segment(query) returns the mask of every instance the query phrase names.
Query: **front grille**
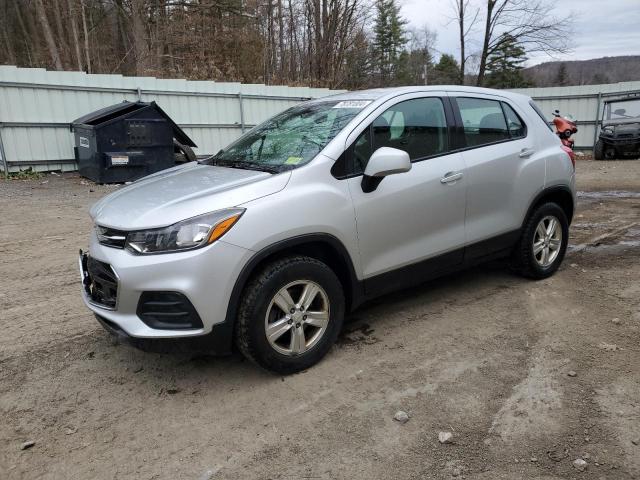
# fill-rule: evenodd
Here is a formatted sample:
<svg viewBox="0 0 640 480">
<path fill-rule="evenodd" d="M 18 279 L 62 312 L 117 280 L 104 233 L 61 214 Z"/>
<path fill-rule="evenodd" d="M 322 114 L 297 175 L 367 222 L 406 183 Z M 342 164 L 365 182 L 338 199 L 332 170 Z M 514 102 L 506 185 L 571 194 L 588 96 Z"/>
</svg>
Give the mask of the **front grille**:
<svg viewBox="0 0 640 480">
<path fill-rule="evenodd" d="M 127 232 L 97 225 L 96 225 L 95 229 L 98 240 L 100 244 L 116 248 L 123 249 L 125 246 Z"/>
<path fill-rule="evenodd" d="M 109 264 L 97 260 L 89 256 L 86 259 L 86 267 L 88 275 L 87 281 L 85 281 L 85 290 L 94 303 L 110 308 L 116 308 L 118 288 L 118 282 L 117 277 Z"/>
<path fill-rule="evenodd" d="M 203 324 L 196 310 L 187 297 L 180 293 L 176 292 L 143 292 L 140 298 L 137 309 L 137 314 L 143 322 L 152 328 L 159 329 L 188 329 L 203 328 Z"/>
</svg>

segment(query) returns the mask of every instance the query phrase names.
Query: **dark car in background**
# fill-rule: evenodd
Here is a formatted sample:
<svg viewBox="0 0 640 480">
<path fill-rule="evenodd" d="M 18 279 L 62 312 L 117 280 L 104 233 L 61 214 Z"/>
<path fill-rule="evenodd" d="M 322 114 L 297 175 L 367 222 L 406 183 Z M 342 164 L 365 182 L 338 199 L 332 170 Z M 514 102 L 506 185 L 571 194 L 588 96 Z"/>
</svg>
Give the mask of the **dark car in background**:
<svg viewBox="0 0 640 480">
<path fill-rule="evenodd" d="M 594 148 L 594 159 L 599 160 L 608 160 L 616 158 L 640 158 L 640 97 L 622 99 L 608 100 L 604 102 L 603 114 L 600 133 Z"/>
</svg>

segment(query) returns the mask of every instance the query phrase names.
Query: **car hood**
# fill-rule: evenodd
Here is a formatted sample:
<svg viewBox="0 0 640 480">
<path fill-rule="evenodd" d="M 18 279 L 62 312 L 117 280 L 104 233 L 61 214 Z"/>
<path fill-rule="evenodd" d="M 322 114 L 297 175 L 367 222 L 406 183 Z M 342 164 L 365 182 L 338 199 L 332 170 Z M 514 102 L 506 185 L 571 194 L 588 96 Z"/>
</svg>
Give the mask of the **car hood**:
<svg viewBox="0 0 640 480">
<path fill-rule="evenodd" d="M 226 208 L 237 206 L 255 199 L 275 193 L 283 189 L 291 175 L 291 171 L 273 175 L 266 172 L 204 165 L 193 162 L 145 177 L 102 198 L 90 209 L 90 215 L 96 224 L 122 230 L 133 230 L 163 227 L 188 218 Z"/>
</svg>

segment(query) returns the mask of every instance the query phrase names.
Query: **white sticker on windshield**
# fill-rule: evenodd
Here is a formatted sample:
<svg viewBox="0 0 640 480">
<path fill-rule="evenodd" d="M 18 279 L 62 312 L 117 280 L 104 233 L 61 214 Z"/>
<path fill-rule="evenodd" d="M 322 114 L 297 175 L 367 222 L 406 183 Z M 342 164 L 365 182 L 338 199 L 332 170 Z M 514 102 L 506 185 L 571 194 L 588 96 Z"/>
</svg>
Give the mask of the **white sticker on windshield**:
<svg viewBox="0 0 640 480">
<path fill-rule="evenodd" d="M 369 100 L 351 100 L 347 101 L 342 101 L 336 104 L 333 108 L 346 108 L 361 109 L 365 107 L 371 103 L 373 101 Z"/>
</svg>

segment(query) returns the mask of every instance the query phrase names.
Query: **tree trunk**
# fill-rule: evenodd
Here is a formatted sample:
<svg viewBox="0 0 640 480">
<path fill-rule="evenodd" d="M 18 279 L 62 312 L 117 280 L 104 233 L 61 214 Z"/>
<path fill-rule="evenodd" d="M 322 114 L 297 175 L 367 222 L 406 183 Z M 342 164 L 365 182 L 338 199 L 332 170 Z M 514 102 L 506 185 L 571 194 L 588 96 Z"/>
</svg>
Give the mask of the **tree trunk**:
<svg viewBox="0 0 640 480">
<path fill-rule="evenodd" d="M 285 74 L 286 56 L 284 42 L 284 22 L 283 15 L 282 0 L 277 0 L 278 29 L 279 43 L 279 71 L 280 81 L 284 80 Z"/>
<path fill-rule="evenodd" d="M 459 81 L 460 85 L 464 85 L 465 77 L 465 65 L 466 61 L 465 50 L 465 27 L 464 23 L 465 17 L 465 9 L 464 0 L 459 0 L 459 19 L 460 41 L 460 76 Z"/>
<path fill-rule="evenodd" d="M 481 54 L 480 63 L 477 80 L 477 86 L 482 86 L 484 82 L 489 46 L 491 34 L 491 27 L 493 19 L 493 9 L 497 0 L 487 0 L 487 9 L 485 27 L 485 32 L 483 42 L 483 46 Z"/>
<path fill-rule="evenodd" d="M 131 15 L 131 30 L 133 38 L 133 47 L 135 56 L 136 68 L 136 74 L 140 76 L 148 74 L 149 58 L 149 51 L 146 38 L 145 29 L 145 0 L 131 0 L 131 6 L 132 10 Z"/>
<path fill-rule="evenodd" d="M 5 44 L 5 49 L 7 53 L 7 59 L 9 63 L 15 65 L 16 63 L 16 57 L 14 49 L 12 44 L 7 33 L 7 31 L 4 27 L 2 30 L 2 37 Z"/>
<path fill-rule="evenodd" d="M 78 30 L 75 13 L 73 7 L 72 0 L 67 0 L 67 2 L 69 13 L 69 19 L 71 26 L 71 30 L 75 53 L 77 63 L 78 71 L 82 71 L 82 58 Z"/>
<path fill-rule="evenodd" d="M 66 31 L 63 27 L 61 15 L 61 10 L 59 0 L 54 0 L 52 3 L 52 8 L 53 10 L 56 28 L 56 35 L 60 49 L 60 55 L 64 68 L 68 68 L 69 64 L 71 60 L 70 55 L 67 54 L 68 50 L 67 40 L 65 35 Z"/>
<path fill-rule="evenodd" d="M 89 41 L 86 17 L 84 0 L 81 0 L 81 7 L 82 21 L 84 37 L 84 45 L 85 55 L 86 73 L 91 73 L 91 65 L 89 47 Z"/>
<path fill-rule="evenodd" d="M 36 13 L 41 26 L 53 65 L 56 70 L 63 70 L 63 67 L 59 52 L 48 20 L 46 14 L 42 0 L 35 0 Z"/>
<path fill-rule="evenodd" d="M 27 26 L 24 21 L 22 14 L 20 10 L 20 3 L 16 1 L 14 4 L 17 19 L 22 33 L 24 46 L 28 57 L 28 66 L 31 67 L 34 65 L 34 60 L 33 56 L 31 52 L 31 47 L 32 41 L 38 38 L 34 29 L 33 34 L 31 36 Z"/>
<path fill-rule="evenodd" d="M 320 0 L 313 0 L 314 40 L 312 53 L 313 57 L 313 68 L 312 73 L 315 77 L 314 85 L 318 85 L 321 76 L 320 67 L 320 53 L 322 41 L 321 12 L 321 5 Z"/>
</svg>

